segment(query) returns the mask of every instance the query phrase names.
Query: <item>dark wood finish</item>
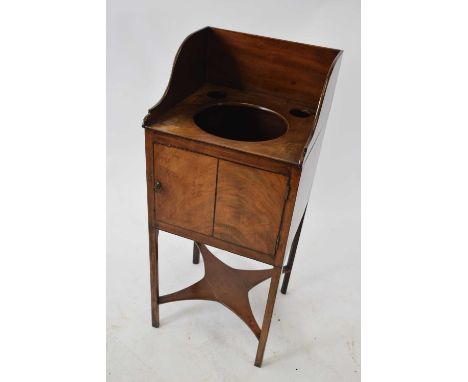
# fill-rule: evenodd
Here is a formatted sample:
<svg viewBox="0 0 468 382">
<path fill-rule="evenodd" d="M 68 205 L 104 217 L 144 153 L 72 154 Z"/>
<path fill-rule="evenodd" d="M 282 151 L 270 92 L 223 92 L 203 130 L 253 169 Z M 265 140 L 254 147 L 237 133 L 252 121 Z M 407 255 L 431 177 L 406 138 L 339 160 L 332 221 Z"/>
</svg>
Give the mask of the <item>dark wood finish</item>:
<svg viewBox="0 0 468 382">
<path fill-rule="evenodd" d="M 324 132 L 322 131 L 319 135 L 318 139 L 316 139 L 311 149 L 312 155 L 308 156 L 302 166 L 298 171 L 299 172 L 300 180 L 297 190 L 297 195 L 294 207 L 293 215 L 291 221 L 291 228 L 289 232 L 288 246 L 285 251 L 288 252 L 293 240 L 295 233 L 297 230 L 304 214 L 310 195 L 315 175 L 315 172 L 318 162 L 321 145 L 324 137 Z"/>
<path fill-rule="evenodd" d="M 146 130 L 145 135 L 146 170 L 147 186 L 148 221 L 149 237 L 150 283 L 151 287 L 151 303 L 152 325 L 154 327 L 159 327 L 159 314 L 158 299 L 159 293 L 158 270 L 158 235 L 159 231 L 155 229 L 155 214 L 153 188 L 154 181 L 153 158 L 153 150 L 152 135 L 150 131 Z"/>
<path fill-rule="evenodd" d="M 285 271 L 282 292 L 286 293 L 315 172 L 340 65 L 342 52 L 338 50 L 250 35 L 207 27 L 189 36 L 178 51 L 169 84 L 161 101 L 150 110 L 143 123 L 145 127 L 150 258 L 151 293 L 153 326 L 159 326 L 159 304 L 184 299 L 206 299 L 220 302 L 237 314 L 249 327 L 259 340 L 255 362 L 255 366 L 261 366 L 269 331 L 281 273 Z M 158 298 L 158 230 L 162 230 L 199 242 L 193 249 L 193 263 L 199 263 L 200 251 L 205 263 L 205 277 L 187 289 Z M 236 270 L 221 263 L 204 246 L 209 245 L 274 266 L 271 270 L 257 271 Z M 271 276 L 271 281 L 261 329 L 253 317 L 248 299 L 248 290 Z M 284 257 L 288 251 L 290 256 L 284 268 Z"/>
<path fill-rule="evenodd" d="M 262 363 L 267 340 L 271 323 L 279 282 L 281 275 L 281 268 L 277 267 L 273 268 L 273 272 L 268 295 L 263 321 L 259 342 L 257 349 L 256 357 L 254 362 L 255 366 L 260 367 Z"/>
<path fill-rule="evenodd" d="M 319 102 L 314 120 L 314 134 L 310 135 L 305 146 L 302 162 L 302 172 L 299 186 L 298 187 L 298 195 L 292 218 L 290 237 L 287 243 L 291 243 L 291 236 L 296 231 L 300 221 L 302 221 L 308 201 L 309 200 L 318 161 L 325 132 L 325 129 L 329 114 L 338 77 L 339 70 L 341 63 L 342 55 L 340 52 L 336 57 L 326 79 Z"/>
<path fill-rule="evenodd" d="M 150 256 L 150 272 L 151 294 L 151 301 L 152 323 L 152 327 L 159 327 L 159 311 L 158 300 L 159 296 L 158 267 L 158 237 L 159 231 L 152 229 L 149 234 Z"/>
<path fill-rule="evenodd" d="M 260 252 L 273 256 L 276 250 L 282 215 L 289 188 L 287 177 L 251 167 L 220 160 L 218 171 L 217 194 L 214 233 L 216 238 L 247 247 Z"/>
<path fill-rule="evenodd" d="M 198 247 L 194 241 L 193 250 L 193 264 L 198 264 L 200 259 L 200 251 Z"/>
<path fill-rule="evenodd" d="M 294 239 L 295 232 L 297 231 L 307 206 L 310 196 L 321 149 L 322 144 L 324 137 L 324 129 L 322 129 L 314 140 L 309 152 L 311 154 L 307 156 L 302 166 L 298 171 L 300 172 L 300 181 L 297 190 L 297 195 L 291 220 L 291 228 L 289 232 L 288 243 L 285 251 L 288 252 Z"/>
<path fill-rule="evenodd" d="M 188 36 L 184 41 L 177 52 L 168 86 L 161 100 L 156 105 L 149 109 L 148 113 L 143 122 L 143 126 L 150 124 L 154 121 L 164 112 L 189 95 L 205 82 L 205 74 L 206 60 L 205 55 L 199 53 L 205 51 L 206 37 L 209 32 L 209 28 L 205 28 Z"/>
<path fill-rule="evenodd" d="M 287 199 L 284 207 L 280 231 L 278 239 L 278 246 L 276 252 L 275 258 L 274 265 L 278 267 L 282 267 L 287 246 L 289 237 L 290 227 L 293 212 L 296 199 L 298 186 L 300 177 L 300 173 L 297 167 L 291 167 L 291 174 L 289 180 L 289 191 Z"/>
<path fill-rule="evenodd" d="M 312 150 L 309 149 L 317 138 L 324 132 L 331 107 L 340 67 L 342 58 L 342 52 L 339 52 L 335 58 L 326 77 L 326 80 L 323 86 L 321 96 L 316 111 L 314 121 L 314 133 L 309 135 L 304 152 L 304 158 L 311 154 Z"/>
<path fill-rule="evenodd" d="M 182 148 L 190 151 L 202 153 L 217 158 L 227 160 L 233 162 L 247 165 L 261 169 L 289 176 L 291 169 L 291 165 L 268 157 L 261 157 L 251 154 L 230 149 L 230 148 L 219 146 L 205 142 L 175 136 L 175 135 L 165 133 L 159 130 L 151 130 L 153 133 L 153 138 L 154 142 L 165 144 L 171 146 Z"/>
<path fill-rule="evenodd" d="M 165 223 L 157 221 L 155 227 L 160 230 L 168 232 L 185 238 L 199 242 L 234 253 L 241 256 L 259 261 L 269 265 L 275 265 L 278 261 L 278 256 L 273 258 L 272 256 L 258 252 L 248 248 L 218 239 L 212 236 L 204 235 L 194 231 L 192 231 Z"/>
<path fill-rule="evenodd" d="M 298 228 L 295 234 L 293 242 L 289 253 L 288 260 L 286 265 L 283 269 L 284 276 L 283 281 L 281 288 L 281 293 L 286 294 L 295 259 L 295 256 L 299 240 L 305 215 L 305 211 L 302 218 Z"/>
<path fill-rule="evenodd" d="M 203 278 L 194 284 L 177 292 L 162 296 L 158 299 L 160 304 L 176 301 L 187 300 L 209 300 L 219 302 L 228 308 L 244 321 L 258 339 L 260 337 L 261 331 L 252 312 L 248 296 L 249 290 L 272 276 L 272 269 L 258 270 L 243 270 L 230 267 L 218 259 L 202 244 L 196 243 L 200 251 L 203 258 L 205 270 L 205 274 Z"/>
<path fill-rule="evenodd" d="M 206 83 L 193 93 L 160 116 L 157 123 L 147 126 L 159 132 L 197 142 L 204 142 L 220 148 L 233 150 L 242 153 L 254 155 L 258 158 L 265 158 L 291 164 L 299 164 L 302 160 L 306 143 L 314 127 L 314 118 L 317 105 L 313 106 L 307 106 L 296 101 L 287 100 L 268 94 L 252 92 Z M 199 128 L 193 118 L 196 113 L 205 108 L 220 103 L 241 103 L 259 105 L 280 114 L 286 121 L 288 128 L 285 134 L 273 140 L 254 142 L 226 139 L 209 133 Z M 290 110 L 297 107 L 310 109 L 312 116 L 305 118 L 299 118 L 290 114 Z M 221 91 L 226 93 L 226 97 L 222 101 L 210 98 L 207 94 L 212 91 Z"/>
<path fill-rule="evenodd" d="M 217 165 L 217 159 L 185 150 L 158 144 L 154 151 L 155 201 L 155 206 L 157 213 L 156 217 L 158 221 L 169 223 L 207 235 L 211 235 L 213 227 L 213 219 L 216 183 Z"/>
<path fill-rule="evenodd" d="M 161 101 L 150 110 L 144 121 L 144 126 L 168 133 L 241 151 L 293 163 L 301 163 L 318 121 L 318 115 L 326 121 L 327 110 L 316 114 L 317 109 L 323 107 L 326 94 L 332 95 L 334 85 L 330 79 L 334 67 L 339 67 L 339 61 L 342 52 L 338 50 L 251 35 L 207 27 L 189 36 L 182 45 L 176 57 L 172 75 L 166 92 Z M 245 102 L 266 107 L 279 113 L 287 120 L 289 127 L 287 134 L 277 140 L 264 142 L 264 144 L 223 139 L 209 134 L 197 127 L 193 120 L 193 114 L 203 106 L 219 103 L 220 99 L 209 98 L 207 94 L 214 91 L 227 93 L 221 102 Z M 311 117 L 299 118 L 289 114 L 292 109 L 308 110 Z M 327 92 L 329 81 L 331 91 Z"/>
<path fill-rule="evenodd" d="M 250 91 L 258 91 L 276 95 L 282 98 L 291 99 L 313 107 L 320 96 L 326 76 L 333 61 L 337 54 L 337 50 L 247 34 L 229 31 L 211 27 L 208 40 L 207 59 L 207 82 Z"/>
</svg>

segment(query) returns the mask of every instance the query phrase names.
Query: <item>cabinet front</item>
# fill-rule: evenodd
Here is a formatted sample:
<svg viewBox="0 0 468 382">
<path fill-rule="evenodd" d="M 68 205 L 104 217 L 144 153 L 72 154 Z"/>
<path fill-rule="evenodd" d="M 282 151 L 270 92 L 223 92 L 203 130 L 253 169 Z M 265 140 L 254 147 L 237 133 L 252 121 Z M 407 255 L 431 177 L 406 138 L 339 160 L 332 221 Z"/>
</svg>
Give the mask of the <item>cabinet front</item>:
<svg viewBox="0 0 468 382">
<path fill-rule="evenodd" d="M 271 172 L 222 160 L 219 161 L 214 231 L 214 237 L 273 256 L 275 254 L 285 201 L 288 193 L 288 177 Z"/>
<path fill-rule="evenodd" d="M 155 210 L 156 220 L 206 235 L 213 235 L 213 221 L 216 187 L 217 164 L 218 160 L 212 157 L 160 144 L 154 144 L 154 180 Z"/>
</svg>

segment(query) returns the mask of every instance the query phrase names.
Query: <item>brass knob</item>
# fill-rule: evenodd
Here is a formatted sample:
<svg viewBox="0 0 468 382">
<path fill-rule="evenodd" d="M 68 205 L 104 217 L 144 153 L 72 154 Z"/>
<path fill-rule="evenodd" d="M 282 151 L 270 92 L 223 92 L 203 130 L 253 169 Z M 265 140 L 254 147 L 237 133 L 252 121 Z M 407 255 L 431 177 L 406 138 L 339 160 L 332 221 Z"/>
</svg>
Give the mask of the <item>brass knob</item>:
<svg viewBox="0 0 468 382">
<path fill-rule="evenodd" d="M 162 186 L 160 182 L 158 181 L 156 181 L 154 187 L 154 191 L 157 192 L 161 190 L 162 188 Z"/>
</svg>

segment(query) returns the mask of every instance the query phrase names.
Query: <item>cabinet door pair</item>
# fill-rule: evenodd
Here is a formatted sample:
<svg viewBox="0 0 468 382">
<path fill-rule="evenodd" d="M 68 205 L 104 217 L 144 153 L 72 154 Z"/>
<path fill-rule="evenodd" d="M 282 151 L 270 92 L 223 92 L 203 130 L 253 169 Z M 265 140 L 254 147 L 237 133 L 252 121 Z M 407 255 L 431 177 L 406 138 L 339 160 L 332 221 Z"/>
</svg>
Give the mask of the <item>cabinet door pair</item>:
<svg viewBox="0 0 468 382">
<path fill-rule="evenodd" d="M 280 229 L 284 205 L 288 190 L 288 177 L 283 175 L 235 163 L 187 150 L 155 143 L 154 150 L 155 208 L 156 220 L 210 236 L 260 252 L 271 256 L 275 255 L 277 237 Z"/>
</svg>

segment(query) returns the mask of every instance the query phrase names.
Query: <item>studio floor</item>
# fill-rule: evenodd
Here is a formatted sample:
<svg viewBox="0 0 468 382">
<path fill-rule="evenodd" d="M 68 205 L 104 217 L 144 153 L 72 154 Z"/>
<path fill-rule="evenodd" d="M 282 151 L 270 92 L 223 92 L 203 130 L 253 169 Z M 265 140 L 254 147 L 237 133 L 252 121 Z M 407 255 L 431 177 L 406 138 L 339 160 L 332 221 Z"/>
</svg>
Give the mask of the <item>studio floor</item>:
<svg viewBox="0 0 468 382">
<path fill-rule="evenodd" d="M 348 246 L 357 235 L 348 228 L 353 226 L 348 219 L 336 217 L 332 226 L 319 224 L 320 216 L 315 216 L 308 210 L 287 295 L 278 294 L 262 369 L 253 365 L 256 351 L 257 341 L 246 325 L 219 303 L 203 301 L 182 301 L 160 306 L 161 326 L 156 329 L 151 326 L 149 283 L 149 263 L 146 245 L 146 232 L 143 225 L 139 239 L 135 243 L 132 236 L 122 237 L 122 246 L 108 253 L 107 376 L 108 382 L 179 381 L 342 381 L 351 382 L 360 380 L 360 354 L 359 271 L 356 257 L 360 243 Z M 161 295 L 178 290 L 203 277 L 203 262 L 197 265 L 192 264 L 192 241 L 162 232 L 160 236 L 160 283 Z M 251 291 L 249 297 L 257 320 L 261 323 L 270 281 L 265 281 Z M 233 267 L 249 269 L 266 268 L 262 264 L 210 247 L 216 255 Z"/>
</svg>

